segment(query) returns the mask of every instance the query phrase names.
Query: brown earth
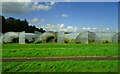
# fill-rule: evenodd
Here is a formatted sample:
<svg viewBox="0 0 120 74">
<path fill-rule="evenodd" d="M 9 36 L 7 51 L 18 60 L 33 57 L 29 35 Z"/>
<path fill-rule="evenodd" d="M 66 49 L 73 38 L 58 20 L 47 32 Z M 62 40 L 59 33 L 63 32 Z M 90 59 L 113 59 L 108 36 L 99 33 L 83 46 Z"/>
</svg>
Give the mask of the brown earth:
<svg viewBox="0 0 120 74">
<path fill-rule="evenodd" d="M 70 56 L 66 57 L 20 57 L 6 58 L 2 58 L 2 62 L 25 62 L 38 61 L 58 61 L 71 60 L 80 61 L 78 60 L 83 61 L 87 61 L 91 60 L 89 61 L 94 60 L 120 60 L 120 55 L 119 57 L 117 56 Z"/>
</svg>

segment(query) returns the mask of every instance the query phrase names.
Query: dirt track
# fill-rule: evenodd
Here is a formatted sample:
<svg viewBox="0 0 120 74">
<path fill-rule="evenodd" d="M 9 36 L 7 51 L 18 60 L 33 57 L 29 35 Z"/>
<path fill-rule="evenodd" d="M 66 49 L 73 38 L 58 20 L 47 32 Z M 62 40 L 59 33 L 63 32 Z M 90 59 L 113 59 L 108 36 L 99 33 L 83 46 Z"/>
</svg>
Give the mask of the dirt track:
<svg viewBox="0 0 120 74">
<path fill-rule="evenodd" d="M 78 60 L 82 61 L 95 60 L 120 60 L 120 55 L 119 57 L 117 56 L 70 56 L 68 57 L 30 57 L 26 58 L 28 57 L 24 57 L 10 58 L 2 58 L 2 62 L 25 62 L 38 61 L 58 61 L 69 60 L 73 60 L 78 61 Z"/>
</svg>

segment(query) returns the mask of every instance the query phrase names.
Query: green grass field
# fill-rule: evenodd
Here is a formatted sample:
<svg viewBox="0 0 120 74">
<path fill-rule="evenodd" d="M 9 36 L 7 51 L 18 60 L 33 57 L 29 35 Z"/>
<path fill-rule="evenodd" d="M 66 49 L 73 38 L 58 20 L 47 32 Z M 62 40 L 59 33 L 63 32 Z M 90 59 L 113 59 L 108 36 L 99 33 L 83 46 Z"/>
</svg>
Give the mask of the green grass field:
<svg viewBox="0 0 120 74">
<path fill-rule="evenodd" d="M 118 54 L 118 45 L 116 44 L 27 44 L 23 45 L 15 44 L 3 44 L 2 51 L 2 57 L 49 57 L 53 56 L 51 57 L 56 56 L 117 56 Z"/>
<path fill-rule="evenodd" d="M 64 57 L 75 56 L 117 56 L 118 54 L 118 45 L 116 44 L 20 44 L 3 44 L 2 49 L 2 56 L 3 58 L 20 57 L 47 57 L 54 56 L 52 57 L 60 56 Z M 43 61 L 25 62 L 3 62 L 2 65 L 2 71 L 5 72 L 117 72 L 118 70 L 118 61 L 116 60 L 106 60 L 88 61 L 76 61 L 71 60 L 67 61 L 47 61 L 41 62 Z"/>
<path fill-rule="evenodd" d="M 118 72 L 118 61 L 61 61 L 57 62 L 7 62 L 3 63 L 3 72 Z"/>
</svg>

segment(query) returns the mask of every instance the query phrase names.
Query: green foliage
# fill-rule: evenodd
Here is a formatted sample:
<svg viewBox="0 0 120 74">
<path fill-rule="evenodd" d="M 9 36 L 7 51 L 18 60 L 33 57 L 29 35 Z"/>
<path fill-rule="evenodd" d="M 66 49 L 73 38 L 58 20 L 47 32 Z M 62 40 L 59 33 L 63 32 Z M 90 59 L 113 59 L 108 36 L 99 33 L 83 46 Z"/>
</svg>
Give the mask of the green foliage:
<svg viewBox="0 0 120 74">
<path fill-rule="evenodd" d="M 33 38 L 30 42 L 29 39 L 25 38 L 25 43 L 34 43 L 35 40 Z"/>
<path fill-rule="evenodd" d="M 88 40 L 89 44 L 94 43 L 94 40 Z"/>
<path fill-rule="evenodd" d="M 110 43 L 112 42 L 108 40 L 104 40 L 103 43 L 103 44 Z"/>
<path fill-rule="evenodd" d="M 53 36 L 50 36 L 46 37 L 46 42 L 50 42 L 48 41 L 52 40 L 56 38 Z"/>
<path fill-rule="evenodd" d="M 26 37 L 25 39 L 25 43 L 29 43 L 29 41 Z"/>
<path fill-rule="evenodd" d="M 118 44 L 56 44 L 58 43 L 51 44 L 47 44 L 43 43 L 41 44 L 22 44 L 24 45 L 16 44 L 3 44 L 2 47 L 2 58 L 19 57 L 49 57 L 66 56 L 64 57 L 71 56 L 117 56 L 118 54 L 118 48 L 117 50 Z M 2 62 L 2 71 L 5 72 L 118 72 L 118 60 L 110 60 L 88 61 L 75 61 L 69 60 L 71 61 L 57 61 L 51 62 L 53 61 L 41 62 L 42 61 L 36 62 Z M 14 52 L 15 51 L 17 52 Z"/>
<path fill-rule="evenodd" d="M 94 43 L 94 40 L 93 40 L 88 37 L 88 43 L 90 44 Z"/>
<path fill-rule="evenodd" d="M 73 44 L 75 43 L 68 44 L 70 43 L 66 44 L 56 44 L 58 43 L 54 44 L 56 43 L 52 44 L 46 43 L 43 43 L 39 44 L 22 44 L 24 45 L 16 44 L 3 44 L 2 47 L 2 57 L 45 57 L 60 56 L 117 56 L 118 54 L 118 45 L 116 44 Z M 15 53 L 12 51 L 16 51 Z"/>
<path fill-rule="evenodd" d="M 77 44 L 80 44 L 82 42 L 76 41 Z"/>
<path fill-rule="evenodd" d="M 34 31 L 38 31 L 43 33 L 46 31 L 41 28 L 39 29 L 40 28 L 36 28 L 36 26 L 29 26 L 27 20 L 26 19 L 24 20 L 16 19 L 12 17 L 10 17 L 6 19 L 4 18 L 6 17 L 2 16 L 0 16 L 0 19 L 2 17 L 2 33 L 5 33 L 10 31 L 17 32 L 25 31 L 27 33 L 34 33 Z"/>
<path fill-rule="evenodd" d="M 13 37 L 12 39 L 12 43 L 18 43 L 19 40 L 17 36 L 17 38 Z"/>
<path fill-rule="evenodd" d="M 71 39 L 65 38 L 65 43 L 74 43 L 74 39 Z"/>
<path fill-rule="evenodd" d="M 43 41 L 37 41 L 35 44 L 43 43 Z"/>
<path fill-rule="evenodd" d="M 70 43 L 70 40 L 67 38 L 63 39 L 65 40 L 65 43 Z"/>
<path fill-rule="evenodd" d="M 48 62 L 2 62 L 2 72 L 118 72 L 118 60 L 114 61 L 115 60 L 111 60 L 95 61 L 75 61 L 69 60 L 71 61 L 60 61 L 50 62 L 52 61 Z"/>
<path fill-rule="evenodd" d="M 31 42 L 30 40 L 30 43 L 34 43 L 35 41 L 35 39 L 33 37 Z"/>
</svg>

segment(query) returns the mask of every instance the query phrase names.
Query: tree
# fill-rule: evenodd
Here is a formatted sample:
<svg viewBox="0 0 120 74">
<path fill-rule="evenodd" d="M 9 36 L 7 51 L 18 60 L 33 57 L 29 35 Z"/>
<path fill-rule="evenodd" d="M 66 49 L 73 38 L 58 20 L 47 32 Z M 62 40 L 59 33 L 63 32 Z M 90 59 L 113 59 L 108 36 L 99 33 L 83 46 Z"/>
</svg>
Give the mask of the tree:
<svg viewBox="0 0 120 74">
<path fill-rule="evenodd" d="M 2 33 L 5 33 L 10 31 L 17 32 L 25 31 L 27 33 L 35 33 L 33 32 L 38 31 L 43 33 L 46 31 L 41 28 L 39 29 L 40 28 L 36 28 L 36 26 L 29 26 L 27 20 L 26 19 L 24 20 L 16 19 L 12 17 L 10 17 L 6 19 L 5 18 L 4 16 L 0 16 L 1 19 L 2 17 Z"/>
<path fill-rule="evenodd" d="M 43 30 L 43 28 L 39 28 L 41 29 L 39 31 L 43 33 L 47 31 Z"/>
</svg>

